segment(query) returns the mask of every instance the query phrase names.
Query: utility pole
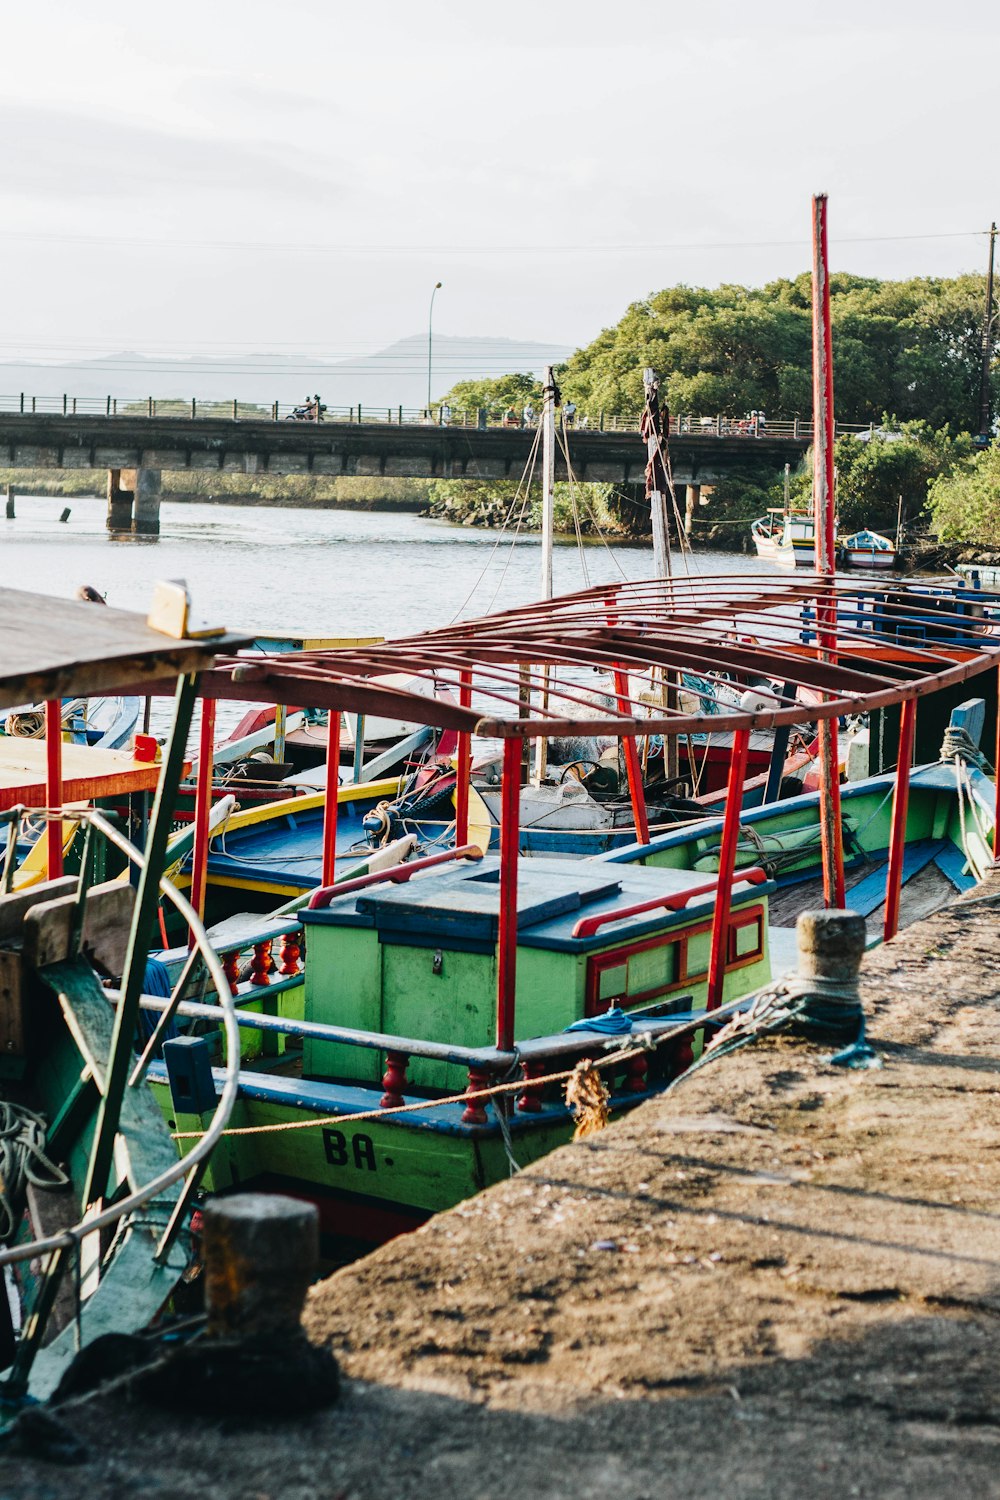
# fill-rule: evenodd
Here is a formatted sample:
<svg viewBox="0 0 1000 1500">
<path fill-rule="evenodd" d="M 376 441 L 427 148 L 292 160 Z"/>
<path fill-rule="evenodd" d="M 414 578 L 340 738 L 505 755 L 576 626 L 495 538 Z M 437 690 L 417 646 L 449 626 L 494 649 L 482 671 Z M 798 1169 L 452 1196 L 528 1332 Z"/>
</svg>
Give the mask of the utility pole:
<svg viewBox="0 0 1000 1500">
<path fill-rule="evenodd" d="M 993 309 L 994 261 L 997 227 L 994 221 L 990 229 L 986 295 L 982 336 L 982 355 L 980 385 L 980 435 L 988 440 L 992 427 L 991 378 Z"/>
<path fill-rule="evenodd" d="M 427 415 L 430 416 L 432 396 L 432 331 L 433 309 L 436 291 L 442 287 L 442 283 L 438 281 L 433 288 L 430 301 L 428 324 L 427 386 Z"/>
</svg>

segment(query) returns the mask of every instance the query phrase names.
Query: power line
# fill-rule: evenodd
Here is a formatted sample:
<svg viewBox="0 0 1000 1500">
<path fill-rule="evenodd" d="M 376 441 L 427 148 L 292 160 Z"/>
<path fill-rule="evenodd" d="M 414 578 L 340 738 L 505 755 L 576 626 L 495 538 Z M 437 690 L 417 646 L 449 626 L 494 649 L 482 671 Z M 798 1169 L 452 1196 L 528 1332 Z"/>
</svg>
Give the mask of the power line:
<svg viewBox="0 0 1000 1500">
<path fill-rule="evenodd" d="M 430 254 L 463 256 L 576 254 L 587 255 L 632 255 L 691 250 L 706 251 L 717 250 L 803 247 L 805 241 L 800 237 L 791 239 L 708 241 L 632 242 L 601 244 L 492 244 L 488 245 L 410 244 L 395 242 L 344 243 L 298 241 L 290 243 L 242 240 L 168 240 L 109 235 L 85 235 L 22 231 L 4 232 L 4 240 L 139 247 L 148 250 L 196 249 L 290 254 L 359 255 L 375 254 L 397 256 Z M 833 245 L 892 243 L 984 237 L 988 229 L 882 235 L 839 236 L 830 240 Z"/>
</svg>

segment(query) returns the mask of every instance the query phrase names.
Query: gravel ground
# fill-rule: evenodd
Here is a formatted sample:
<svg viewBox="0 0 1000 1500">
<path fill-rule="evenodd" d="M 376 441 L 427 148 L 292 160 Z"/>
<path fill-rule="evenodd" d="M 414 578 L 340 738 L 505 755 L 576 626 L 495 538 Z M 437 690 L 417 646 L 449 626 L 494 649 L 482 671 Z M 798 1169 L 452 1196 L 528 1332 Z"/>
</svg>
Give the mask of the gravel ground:
<svg viewBox="0 0 1000 1500">
<path fill-rule="evenodd" d="M 856 1073 L 828 1066 L 826 1049 L 788 1041 L 766 1043 L 722 1061 L 598 1135 L 571 1146 L 314 1288 L 305 1312 L 307 1333 L 337 1351 L 347 1381 L 339 1405 L 297 1423 L 221 1423 L 166 1415 L 119 1390 L 74 1406 L 64 1417 L 89 1455 L 75 1469 L 27 1458 L 0 1457 L 0 1497 L 220 1496 L 222 1500 L 365 1500 L 369 1497 L 580 1497 L 799 1500 L 803 1497 L 1000 1496 L 1000 1244 L 1000 1006 L 999 905 L 957 905 L 917 925 L 867 960 L 863 995 L 883 1069 Z"/>
</svg>

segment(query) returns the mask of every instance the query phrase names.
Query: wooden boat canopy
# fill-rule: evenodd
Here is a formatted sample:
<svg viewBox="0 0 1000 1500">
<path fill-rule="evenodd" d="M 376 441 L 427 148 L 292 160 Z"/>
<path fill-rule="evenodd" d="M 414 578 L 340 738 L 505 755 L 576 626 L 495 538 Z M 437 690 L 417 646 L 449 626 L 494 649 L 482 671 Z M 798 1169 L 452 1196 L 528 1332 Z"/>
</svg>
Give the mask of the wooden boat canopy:
<svg viewBox="0 0 1000 1500">
<path fill-rule="evenodd" d="M 121 690 L 135 684 L 152 684 L 204 669 L 221 650 L 234 650 L 246 637 L 224 636 L 204 640 L 174 639 L 150 627 L 142 615 L 75 600 L 65 600 L 12 589 L 0 589 L 0 709 L 68 696 L 89 696 Z"/>
<path fill-rule="evenodd" d="M 867 711 L 925 695 L 1000 665 L 1000 620 L 993 620 L 999 600 L 961 589 L 819 578 L 784 579 L 769 575 L 683 577 L 606 585 L 384 643 L 325 650 L 235 656 L 222 659 L 201 680 L 206 697 L 299 705 L 365 714 L 394 714 L 420 723 L 502 739 L 588 734 L 631 735 L 758 729 Z M 711 673 L 748 685 L 765 679 L 776 687 L 761 690 L 752 706 L 708 704 L 712 713 L 691 709 L 690 694 L 711 698 Z M 666 676 L 662 703 L 632 698 L 629 674 L 647 674 L 655 668 Z M 819 649 L 817 620 L 825 632 L 836 613 L 836 649 Z M 615 690 L 588 682 L 588 671 L 612 676 Z M 422 681 L 451 691 L 431 697 L 416 691 Z M 677 702 L 678 684 L 687 702 Z"/>
</svg>

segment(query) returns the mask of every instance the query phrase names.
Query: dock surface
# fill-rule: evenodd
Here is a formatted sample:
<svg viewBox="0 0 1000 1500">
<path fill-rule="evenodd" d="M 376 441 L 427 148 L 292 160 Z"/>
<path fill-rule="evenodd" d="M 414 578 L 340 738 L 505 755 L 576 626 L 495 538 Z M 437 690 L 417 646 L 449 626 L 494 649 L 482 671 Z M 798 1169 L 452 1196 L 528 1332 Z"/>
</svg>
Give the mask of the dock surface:
<svg viewBox="0 0 1000 1500">
<path fill-rule="evenodd" d="M 828 1065 L 829 1048 L 784 1039 L 757 1045 L 709 1067 L 600 1134 L 568 1147 L 313 1288 L 305 1316 L 311 1338 L 332 1343 L 348 1379 L 341 1404 L 298 1423 L 224 1424 L 165 1414 L 115 1393 L 74 1405 L 62 1417 L 89 1451 L 84 1469 L 0 1456 L 0 1495 L 34 1497 L 154 1495 L 318 1500 L 453 1496 L 716 1500 L 1000 1495 L 1000 904 L 1000 877 L 866 958 L 862 991 L 881 1070 L 854 1072 Z"/>
</svg>

